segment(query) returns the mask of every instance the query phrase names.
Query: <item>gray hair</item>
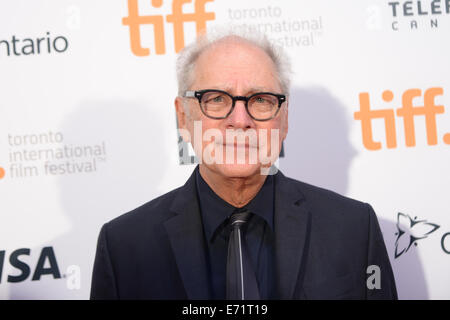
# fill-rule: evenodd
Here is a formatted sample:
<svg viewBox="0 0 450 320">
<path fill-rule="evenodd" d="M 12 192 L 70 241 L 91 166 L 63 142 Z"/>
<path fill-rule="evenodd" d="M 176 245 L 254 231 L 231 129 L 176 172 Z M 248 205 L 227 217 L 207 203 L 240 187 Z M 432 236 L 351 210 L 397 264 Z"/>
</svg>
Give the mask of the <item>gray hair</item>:
<svg viewBox="0 0 450 320">
<path fill-rule="evenodd" d="M 199 36 L 196 41 L 187 46 L 179 53 L 176 64 L 178 85 L 178 95 L 181 96 L 188 90 L 194 81 L 194 76 L 195 64 L 200 55 L 207 49 L 213 45 L 228 38 L 235 38 L 251 44 L 263 50 L 270 58 L 273 62 L 277 73 L 277 77 L 283 93 L 288 94 L 290 86 L 291 69 L 290 60 L 282 48 L 271 43 L 265 35 L 254 30 L 251 32 L 246 31 L 242 32 L 237 28 L 229 28 L 225 31 L 218 29 Z"/>
</svg>

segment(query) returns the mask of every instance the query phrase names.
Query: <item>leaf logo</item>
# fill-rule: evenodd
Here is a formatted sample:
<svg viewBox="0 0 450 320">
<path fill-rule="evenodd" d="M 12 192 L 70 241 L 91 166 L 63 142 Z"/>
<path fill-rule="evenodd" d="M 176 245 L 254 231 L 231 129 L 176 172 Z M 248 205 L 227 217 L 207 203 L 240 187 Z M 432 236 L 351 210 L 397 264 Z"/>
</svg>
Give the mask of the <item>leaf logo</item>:
<svg viewBox="0 0 450 320">
<path fill-rule="evenodd" d="M 430 223 L 425 220 L 417 220 L 416 216 L 413 220 L 409 215 L 399 212 L 397 216 L 397 228 L 398 232 L 396 233 L 397 237 L 395 244 L 395 258 L 399 258 L 402 254 L 407 252 L 413 244 L 417 246 L 417 241 L 426 238 L 430 234 L 437 230 L 440 226 L 436 224 Z"/>
</svg>

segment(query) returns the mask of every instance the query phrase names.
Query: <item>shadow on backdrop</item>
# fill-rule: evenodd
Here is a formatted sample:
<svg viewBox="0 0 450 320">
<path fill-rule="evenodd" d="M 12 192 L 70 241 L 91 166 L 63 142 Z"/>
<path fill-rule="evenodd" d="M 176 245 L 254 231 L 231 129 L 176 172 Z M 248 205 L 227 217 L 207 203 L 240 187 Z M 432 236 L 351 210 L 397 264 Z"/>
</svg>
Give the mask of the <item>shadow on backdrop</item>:
<svg viewBox="0 0 450 320">
<path fill-rule="evenodd" d="M 295 87 L 291 90 L 289 106 L 289 131 L 284 144 L 284 158 L 280 159 L 280 170 L 288 176 L 317 186 L 332 190 L 344 196 L 348 193 L 351 163 L 357 154 L 350 141 L 351 119 L 346 107 L 324 88 L 320 87 Z M 378 218 L 395 276 L 398 293 L 401 299 L 428 299 L 428 292 L 422 264 L 416 250 L 411 250 L 406 254 L 394 260 L 394 253 L 397 228 L 394 221 L 397 213 L 392 211 L 393 221 Z"/>
<path fill-rule="evenodd" d="M 70 225 L 68 232 L 45 245 L 53 247 L 62 279 L 53 279 L 53 275 L 43 275 L 40 281 L 25 281 L 18 286 L 10 286 L 10 299 L 89 299 L 91 276 L 98 235 L 102 224 L 122 214 L 135 208 L 159 195 L 160 191 L 158 187 L 165 171 L 166 149 L 161 138 L 161 123 L 156 116 L 152 114 L 151 107 L 143 103 L 128 101 L 86 101 L 74 112 L 68 115 L 60 129 L 64 136 L 64 145 L 95 145 L 105 143 L 106 154 L 96 158 L 96 169 L 94 172 L 57 175 L 59 194 L 55 194 L 55 199 L 59 198 L 62 204 L 63 213 L 67 218 Z M 79 267 L 80 274 L 72 273 L 67 274 L 67 268 L 72 265 Z M 78 163 L 92 161 L 92 158 L 77 158 Z"/>
<path fill-rule="evenodd" d="M 343 194 L 347 193 L 350 166 L 353 159 L 357 154 L 349 141 L 350 121 L 346 116 L 345 107 L 326 90 L 318 87 L 303 88 L 293 87 L 289 99 L 289 129 L 285 144 L 285 158 L 280 159 L 280 169 L 291 177 L 309 183 Z"/>
</svg>

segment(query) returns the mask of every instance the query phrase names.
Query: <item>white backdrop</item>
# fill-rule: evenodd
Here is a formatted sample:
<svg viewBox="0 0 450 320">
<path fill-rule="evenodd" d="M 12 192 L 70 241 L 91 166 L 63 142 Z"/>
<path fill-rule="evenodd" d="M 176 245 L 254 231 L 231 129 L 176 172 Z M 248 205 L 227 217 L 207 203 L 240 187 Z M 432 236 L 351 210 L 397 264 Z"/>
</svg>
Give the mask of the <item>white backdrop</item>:
<svg viewBox="0 0 450 320">
<path fill-rule="evenodd" d="M 324 1 L 280 1 L 195 0 L 181 6 L 178 1 L 97 0 L 21 1 L 0 2 L 0 299 L 85 299 L 89 297 L 91 274 L 98 233 L 103 223 L 183 184 L 194 168 L 193 164 L 180 164 L 173 101 L 176 95 L 175 64 L 175 38 L 179 47 L 195 38 L 196 26 L 204 24 L 209 31 L 217 25 L 240 24 L 265 32 L 278 44 L 285 47 L 293 62 L 294 76 L 291 92 L 289 133 L 284 145 L 284 157 L 280 159 L 280 169 L 287 175 L 372 204 L 378 215 L 394 270 L 400 299 L 450 299 L 450 209 L 448 203 L 450 187 L 450 41 L 450 0 L 397 1 L 384 0 Z"/>
</svg>

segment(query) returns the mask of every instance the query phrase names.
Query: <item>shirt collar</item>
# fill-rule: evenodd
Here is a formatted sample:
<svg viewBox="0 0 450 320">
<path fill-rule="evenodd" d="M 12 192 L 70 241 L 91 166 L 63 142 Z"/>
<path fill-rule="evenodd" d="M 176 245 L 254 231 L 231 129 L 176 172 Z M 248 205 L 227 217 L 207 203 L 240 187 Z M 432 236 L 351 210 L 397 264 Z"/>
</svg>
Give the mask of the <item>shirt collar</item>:
<svg viewBox="0 0 450 320">
<path fill-rule="evenodd" d="M 234 212 L 237 208 L 225 201 L 216 194 L 201 176 L 199 172 L 199 165 L 196 168 L 196 182 L 197 190 L 206 237 L 210 241 L 218 227 Z M 274 194 L 274 176 L 268 175 L 263 185 L 254 198 L 245 206 L 248 210 L 264 219 L 268 224 L 273 231 Z"/>
</svg>

